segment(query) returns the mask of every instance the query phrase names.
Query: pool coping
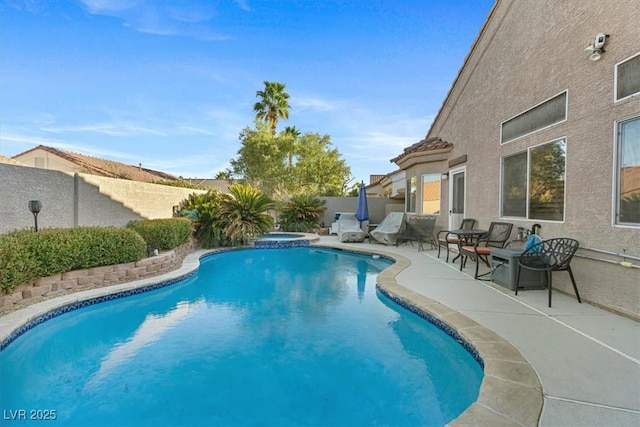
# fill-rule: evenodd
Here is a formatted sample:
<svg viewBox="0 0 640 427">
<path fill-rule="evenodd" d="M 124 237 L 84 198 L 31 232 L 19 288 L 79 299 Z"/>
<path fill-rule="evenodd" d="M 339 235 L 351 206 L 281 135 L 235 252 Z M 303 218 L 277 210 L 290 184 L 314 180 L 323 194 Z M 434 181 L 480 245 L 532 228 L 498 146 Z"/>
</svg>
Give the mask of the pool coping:
<svg viewBox="0 0 640 427">
<path fill-rule="evenodd" d="M 497 426 L 506 425 L 537 426 L 543 403 L 542 387 L 534 370 L 518 350 L 496 333 L 455 310 L 434 300 L 405 288 L 397 282 L 396 276 L 411 265 L 411 261 L 400 255 L 372 249 L 358 250 L 333 244 L 318 244 L 316 240 L 315 245 L 386 257 L 396 261 L 377 276 L 377 287 L 393 301 L 423 316 L 430 322 L 443 329 L 455 338 L 457 333 L 467 345 L 461 342 L 474 356 L 481 359 L 485 371 L 478 398 L 466 411 L 447 425 L 453 426 Z M 78 292 L 43 301 L 12 312 L 0 318 L 0 342 L 4 348 L 20 335 L 36 325 L 73 309 L 173 284 L 194 274 L 200 266 L 200 260 L 212 254 L 228 250 L 196 250 L 186 256 L 181 267 L 163 275 L 115 285 Z"/>
</svg>

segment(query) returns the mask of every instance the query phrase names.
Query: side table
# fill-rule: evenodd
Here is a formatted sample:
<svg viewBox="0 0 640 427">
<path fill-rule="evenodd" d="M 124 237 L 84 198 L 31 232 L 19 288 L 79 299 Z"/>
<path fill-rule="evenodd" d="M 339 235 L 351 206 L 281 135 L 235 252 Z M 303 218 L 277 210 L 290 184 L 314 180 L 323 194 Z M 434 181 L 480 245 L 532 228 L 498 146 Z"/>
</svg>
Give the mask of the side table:
<svg viewBox="0 0 640 427">
<path fill-rule="evenodd" d="M 503 249 L 492 249 L 490 254 L 491 260 L 491 280 L 496 283 L 511 290 L 515 290 L 519 267 L 518 260 L 519 256 L 523 253 L 524 249 L 514 249 L 507 248 Z M 545 272 L 523 269 L 521 274 L 519 289 L 546 289 Z"/>
</svg>

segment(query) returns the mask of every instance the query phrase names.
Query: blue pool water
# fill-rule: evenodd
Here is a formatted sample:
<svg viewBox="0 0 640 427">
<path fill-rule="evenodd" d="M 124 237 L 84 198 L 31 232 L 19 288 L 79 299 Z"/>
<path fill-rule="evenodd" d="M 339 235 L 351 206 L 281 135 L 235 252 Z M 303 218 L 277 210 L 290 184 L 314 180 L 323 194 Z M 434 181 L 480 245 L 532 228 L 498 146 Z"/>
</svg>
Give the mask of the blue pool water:
<svg viewBox="0 0 640 427">
<path fill-rule="evenodd" d="M 377 274 L 391 263 L 387 260 L 335 250 L 306 247 L 287 249 L 258 249 L 224 252 L 203 259 L 198 273 L 178 284 L 143 294 L 91 306 L 62 315 L 29 330 L 0 353 L 0 406 L 6 425 L 23 425 L 14 411 L 25 410 L 27 418 L 55 411 L 56 421 L 46 425 L 111 426 L 225 426 L 248 425 L 283 426 L 443 425 L 464 411 L 477 397 L 483 373 L 480 366 L 464 348 L 438 328 L 386 298 L 374 288 Z"/>
</svg>

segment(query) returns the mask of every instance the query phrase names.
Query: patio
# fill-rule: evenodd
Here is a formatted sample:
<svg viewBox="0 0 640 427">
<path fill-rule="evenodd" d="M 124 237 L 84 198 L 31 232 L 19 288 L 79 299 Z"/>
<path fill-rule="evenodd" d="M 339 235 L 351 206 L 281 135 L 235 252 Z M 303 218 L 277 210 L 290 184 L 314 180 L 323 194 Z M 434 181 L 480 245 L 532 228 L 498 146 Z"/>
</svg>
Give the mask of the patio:
<svg viewBox="0 0 640 427">
<path fill-rule="evenodd" d="M 554 291 L 553 308 L 547 307 L 547 290 L 525 290 L 518 294 L 494 283 L 472 279 L 475 267 L 470 260 L 463 272 L 459 272 L 459 264 L 445 263 L 444 258 L 436 259 L 437 250 L 418 251 L 410 245 L 396 247 L 365 243 L 340 244 L 334 236 L 322 236 L 320 243 L 359 249 L 395 253 L 410 259 L 411 265 L 396 276 L 397 282 L 404 287 L 435 300 L 461 313 L 497 333 L 518 349 L 535 370 L 542 386 L 544 401 L 539 426 L 640 426 L 640 324 L 632 320 L 619 316 L 586 303 L 580 304 L 572 297 Z M 480 273 L 488 272 L 487 268 L 481 263 Z"/>
</svg>

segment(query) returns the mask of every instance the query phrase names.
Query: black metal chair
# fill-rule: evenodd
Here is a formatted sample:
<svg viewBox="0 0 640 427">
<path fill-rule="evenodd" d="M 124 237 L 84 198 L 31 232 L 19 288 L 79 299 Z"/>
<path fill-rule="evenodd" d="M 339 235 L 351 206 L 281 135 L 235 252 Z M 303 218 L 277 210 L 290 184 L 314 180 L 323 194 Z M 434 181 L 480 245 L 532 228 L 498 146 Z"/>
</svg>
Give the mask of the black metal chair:
<svg viewBox="0 0 640 427">
<path fill-rule="evenodd" d="M 460 271 L 462 271 L 468 257 L 471 257 L 476 263 L 474 278 L 477 279 L 480 259 L 490 268 L 489 259 L 491 248 L 504 248 L 508 241 L 513 227 L 513 223 L 499 222 L 492 222 L 486 234 L 483 235 L 473 242 L 462 242 L 467 244 L 460 247 L 460 254 L 462 258 L 460 265 Z"/>
<path fill-rule="evenodd" d="M 544 271 L 548 289 L 548 306 L 551 307 L 552 295 L 552 271 L 568 271 L 578 302 L 581 303 L 581 299 L 577 287 L 575 279 L 570 266 L 570 263 L 579 246 L 578 240 L 567 238 L 553 238 L 538 243 L 521 254 L 518 261 L 519 266 L 516 283 L 515 292 L 517 296 L 521 270 L 523 268 L 539 271 Z"/>
<path fill-rule="evenodd" d="M 410 215 L 412 216 L 407 216 L 404 230 L 396 236 L 396 246 L 402 243 L 417 241 L 418 245 L 418 251 L 424 250 L 423 243 L 428 243 L 435 249 L 435 242 L 433 236 L 435 226 L 436 218 L 435 216 L 426 216 Z"/>
<path fill-rule="evenodd" d="M 459 238 L 456 234 L 451 232 L 451 230 L 442 230 L 437 234 L 438 253 L 437 257 L 439 258 L 441 250 L 443 246 L 447 249 L 447 253 L 446 262 L 450 261 L 449 260 L 449 254 L 450 250 L 449 245 L 454 245 L 458 246 L 460 242 Z M 470 230 L 474 228 L 476 220 L 471 218 L 467 218 L 462 220 L 459 229 L 466 230 Z"/>
</svg>

